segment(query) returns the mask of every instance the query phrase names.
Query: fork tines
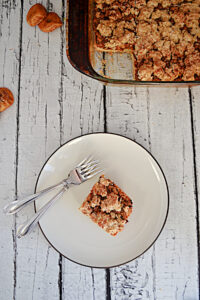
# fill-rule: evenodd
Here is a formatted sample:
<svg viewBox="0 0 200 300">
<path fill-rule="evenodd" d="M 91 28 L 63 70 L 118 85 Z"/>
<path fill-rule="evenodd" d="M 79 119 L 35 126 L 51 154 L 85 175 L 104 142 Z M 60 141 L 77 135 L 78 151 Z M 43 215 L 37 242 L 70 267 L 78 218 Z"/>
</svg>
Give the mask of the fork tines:
<svg viewBox="0 0 200 300">
<path fill-rule="evenodd" d="M 99 160 L 94 160 L 92 155 L 90 155 L 90 156 L 86 158 L 78 164 L 77 169 L 78 169 L 80 174 L 88 179 L 94 176 L 103 171 L 104 170 L 100 169 L 99 164 L 100 163 Z"/>
</svg>

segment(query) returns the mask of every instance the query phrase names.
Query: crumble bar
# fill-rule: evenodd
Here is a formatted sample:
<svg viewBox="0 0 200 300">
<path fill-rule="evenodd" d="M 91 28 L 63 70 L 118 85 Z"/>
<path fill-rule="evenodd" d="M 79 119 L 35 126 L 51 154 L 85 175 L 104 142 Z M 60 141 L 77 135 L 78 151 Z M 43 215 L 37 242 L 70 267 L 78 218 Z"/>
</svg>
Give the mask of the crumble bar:
<svg viewBox="0 0 200 300">
<path fill-rule="evenodd" d="M 100 226 L 100 227 L 113 236 L 116 236 L 119 232 L 123 230 L 124 226 L 128 221 L 128 217 L 129 217 L 132 211 L 132 200 L 113 182 L 102 175 L 99 180 L 92 188 L 91 192 L 83 203 L 80 208 L 81 212 L 86 215 L 89 216 L 92 221 Z"/>
<path fill-rule="evenodd" d="M 102 0 L 94 0 L 94 11 L 93 24 L 95 35 L 95 48 L 100 51 L 109 52 L 129 52 L 133 53 L 135 70 L 134 79 L 144 81 L 189 81 L 200 80 L 200 0 Z"/>
</svg>

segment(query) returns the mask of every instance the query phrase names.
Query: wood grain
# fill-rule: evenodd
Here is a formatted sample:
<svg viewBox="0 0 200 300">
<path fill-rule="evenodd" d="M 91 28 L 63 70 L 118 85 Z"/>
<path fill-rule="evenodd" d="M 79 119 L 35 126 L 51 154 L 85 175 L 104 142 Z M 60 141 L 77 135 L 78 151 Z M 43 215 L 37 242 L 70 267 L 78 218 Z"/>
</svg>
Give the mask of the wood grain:
<svg viewBox="0 0 200 300">
<path fill-rule="evenodd" d="M 65 34 L 62 39 L 64 40 L 62 70 L 62 122 L 61 141 L 63 143 L 73 138 L 87 133 L 103 131 L 104 127 L 103 89 L 103 85 L 77 72 L 69 63 L 66 56 L 65 39 Z M 106 277 L 105 270 L 96 269 L 80 266 L 63 258 L 62 261 L 62 300 L 69 300 L 73 299 L 78 300 L 85 300 L 89 299 L 94 300 L 103 300 L 106 296 Z"/>
<path fill-rule="evenodd" d="M 62 141 L 64 142 L 74 137 L 88 133 L 103 131 L 104 124 L 103 119 L 102 87 L 99 83 L 95 83 L 81 75 L 71 68 L 67 61 L 65 65 L 67 72 L 65 74 L 63 79 L 66 90 L 63 95 L 63 120 Z M 75 265 L 77 264 L 72 263 L 66 259 L 63 259 L 62 277 L 63 289 L 63 298 L 68 300 L 73 299 L 81 300 L 84 299 L 99 299 L 97 300 L 105 299 L 106 289 L 106 283 L 105 270 L 97 270 L 86 267 Z M 73 90 L 73 95 L 69 92 Z M 72 98 L 74 102 L 72 106 Z M 70 78 L 70 81 L 65 79 Z"/>
<path fill-rule="evenodd" d="M 15 104 L 0 115 L 0 185 L 1 189 L 0 226 L 0 300 L 48 299 L 65 300 L 126 300 L 130 299 L 179 300 L 199 300 L 199 276 L 198 272 L 199 260 L 199 217 L 200 165 L 199 161 L 200 146 L 199 97 L 200 87 L 178 89 L 172 88 L 164 89 L 154 88 L 106 87 L 74 70 L 67 60 L 65 44 L 65 27 L 46 35 L 38 29 L 28 26 L 26 22 L 26 12 L 37 1 L 8 1 L 0 0 L 0 85 L 10 88 L 15 98 Z M 22 196 L 33 192 L 36 179 L 43 164 L 50 154 L 59 146 L 74 137 L 93 132 L 106 131 L 121 134 L 135 140 L 151 152 L 161 165 L 167 178 L 170 192 L 170 208 L 169 215 L 165 228 L 153 247 L 136 260 L 120 267 L 109 270 L 94 269 L 80 266 L 65 259 L 51 248 L 37 228 L 28 236 L 20 240 L 16 240 L 15 233 L 16 227 L 27 219 L 34 213 L 33 206 L 28 207 L 18 214 L 16 218 L 3 216 L 2 207 L 16 196 Z M 65 20 L 66 0 L 61 2 L 42 1 L 48 9 L 56 12 Z M 109 64 L 107 72 L 112 72 L 113 59 Z M 122 68 L 121 56 L 116 59 Z M 127 69 L 130 76 L 132 71 Z"/>
<path fill-rule="evenodd" d="M 34 189 L 35 182 L 41 167 L 50 154 L 60 145 L 60 118 L 59 89 L 61 78 L 61 67 L 60 54 L 62 41 L 59 29 L 50 34 L 46 34 L 40 31 L 38 27 L 30 27 L 26 22 L 26 15 L 30 7 L 29 2 L 24 2 L 23 17 L 22 48 L 21 80 L 20 85 L 19 120 L 18 159 L 17 186 L 19 196 L 32 193 Z M 59 256 L 47 243 L 37 228 L 31 234 L 22 239 L 17 241 L 17 264 L 16 299 L 59 299 L 59 287 L 58 283 L 59 271 Z M 31 217 L 34 212 L 32 204 L 17 215 L 17 226 Z M 55 3 L 52 8 L 60 15 L 62 7 L 59 3 Z M 31 2 L 31 5 L 35 3 Z"/>
<path fill-rule="evenodd" d="M 4 300 L 13 299 L 15 294 L 16 280 L 16 257 L 17 253 L 14 228 L 15 222 L 15 218 L 3 215 L 2 210 L 5 205 L 11 200 L 15 200 L 16 188 L 16 153 L 17 131 L 18 99 L 19 70 L 20 44 L 20 18 L 21 6 L 20 2 L 16 3 L 13 1 L 0 2 L 0 71 L 0 86 L 9 88 L 13 92 L 15 100 L 14 104 L 11 107 L 0 114 L 0 191 L 1 189 L 0 198 L 0 260 L 0 299 Z"/>
<path fill-rule="evenodd" d="M 200 188 L 200 162 L 199 158 L 200 142 L 200 120 L 199 116 L 200 112 L 200 104 L 199 99 L 200 91 L 200 87 L 194 87 L 188 90 L 189 93 L 191 98 L 191 108 L 192 118 L 193 132 L 192 132 L 194 136 L 194 161 L 196 169 L 196 181 L 197 194 L 196 196 L 198 201 L 199 197 L 198 199 Z"/>
<path fill-rule="evenodd" d="M 193 147 L 193 142 L 191 132 L 191 120 L 190 101 L 188 93 L 188 89 L 167 89 L 162 92 L 162 98 L 156 92 L 153 88 L 149 93 L 151 113 L 151 135 L 153 141 L 152 148 L 153 153 L 161 164 L 168 180 L 170 193 L 170 208 L 168 221 L 165 230 L 156 244 L 156 262 L 155 260 L 156 275 L 157 297 L 180 299 L 199 299 L 198 280 L 197 240 L 196 231 L 196 208 L 195 197 L 194 174 Z M 162 290 L 158 288 L 161 284 L 163 286 Z M 156 119 L 156 124 L 152 122 Z"/>
<path fill-rule="evenodd" d="M 144 88 L 122 88 L 108 87 L 106 93 L 107 99 L 106 103 L 107 119 L 107 128 L 108 132 L 119 133 L 132 139 L 135 140 L 148 149 L 150 148 L 149 130 L 147 96 L 147 90 Z M 111 299 L 154 299 L 154 270 L 152 266 L 152 260 L 154 256 L 154 250 L 152 247 L 147 253 L 136 260 L 120 267 L 111 269 L 110 279 L 111 287 Z"/>
<path fill-rule="evenodd" d="M 199 202 L 200 196 L 200 158 L 199 154 L 200 148 L 200 118 L 199 120 L 200 108 L 199 98 L 200 92 L 200 87 L 194 87 L 188 90 L 190 98 L 191 112 L 191 118 L 193 142 L 193 151 L 194 173 L 194 188 L 195 192 L 196 208 L 196 219 L 197 223 L 196 230 L 197 237 L 198 257 L 198 264 L 200 264 L 200 225 L 199 227 L 200 221 L 200 206 Z M 199 287 L 200 285 L 200 271 L 199 273 Z"/>
<path fill-rule="evenodd" d="M 191 131 L 191 121 L 188 89 L 134 89 L 112 88 L 108 87 L 107 92 L 107 127 L 109 132 L 117 132 L 129 137 L 146 147 L 154 155 L 161 165 L 166 175 L 168 181 L 170 193 L 170 207 L 169 216 L 163 232 L 153 247 L 141 257 L 134 262 L 124 266 L 111 270 L 111 291 L 112 299 L 198 299 L 197 244 L 196 235 L 194 179 L 194 172 L 192 142 Z"/>
</svg>

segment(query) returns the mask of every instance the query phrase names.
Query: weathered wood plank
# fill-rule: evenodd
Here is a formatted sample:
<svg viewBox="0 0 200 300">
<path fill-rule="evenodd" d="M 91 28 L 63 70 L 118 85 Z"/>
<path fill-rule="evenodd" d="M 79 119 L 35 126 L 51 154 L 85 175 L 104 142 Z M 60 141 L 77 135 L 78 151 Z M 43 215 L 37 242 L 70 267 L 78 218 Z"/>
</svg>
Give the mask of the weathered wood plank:
<svg viewBox="0 0 200 300">
<path fill-rule="evenodd" d="M 200 188 L 200 162 L 199 158 L 200 144 L 200 120 L 199 116 L 200 112 L 200 100 L 199 102 L 200 94 L 200 88 L 199 86 L 191 88 L 189 91 L 191 99 L 192 116 L 193 128 L 194 139 L 194 143 L 195 149 L 194 147 L 195 154 L 194 152 L 195 158 L 196 169 L 197 175 L 197 184 L 198 192 L 199 194 Z"/>
<path fill-rule="evenodd" d="M 95 300 L 106 300 L 105 281 L 105 271 L 97 269 L 84 267 L 79 266 L 79 265 L 66 260 L 62 262 L 64 266 L 63 271 L 63 299 L 70 300 L 72 299 L 77 300 L 88 300 L 86 299 Z"/>
<path fill-rule="evenodd" d="M 77 136 L 92 132 L 103 131 L 104 124 L 103 119 L 102 87 L 102 86 L 80 75 L 68 65 L 67 67 L 68 73 L 64 77 L 64 86 L 66 90 L 66 94 L 64 91 L 63 114 L 63 142 Z M 62 277 L 63 281 L 63 299 L 69 300 L 72 299 L 80 300 L 85 299 L 101 300 L 105 299 L 106 289 L 105 270 L 97 270 L 77 265 L 63 258 L 63 273 Z M 68 76 L 73 81 L 66 80 Z M 73 90 L 73 95 L 69 92 Z M 75 76 L 77 80 L 74 80 Z"/>
<path fill-rule="evenodd" d="M 194 172 L 191 129 L 190 110 L 188 93 L 187 89 L 143 89 L 113 88 L 108 86 L 107 91 L 108 98 L 107 103 L 107 127 L 109 132 L 116 132 L 129 137 L 135 140 L 150 150 L 162 166 L 167 178 L 169 186 L 171 202 L 168 220 L 162 234 L 152 248 L 141 257 L 129 264 L 111 270 L 111 294 L 113 299 L 198 299 L 197 251 L 195 211 L 194 182 Z"/>
<path fill-rule="evenodd" d="M 59 101 L 60 95 L 61 73 L 61 59 L 60 52 L 62 48 L 61 30 L 59 29 L 49 34 L 41 32 L 38 27 L 30 27 L 26 22 L 26 15 L 30 7 L 30 3 L 24 2 L 23 19 L 22 54 L 21 82 L 20 86 L 19 127 L 18 160 L 18 168 L 17 179 L 18 195 L 33 193 L 36 179 L 43 164 L 48 157 L 60 144 L 60 106 Z M 37 228 L 33 232 L 22 239 L 17 241 L 17 270 L 16 293 L 16 299 L 59 299 L 59 293 L 60 293 L 58 281 L 59 275 L 59 255 L 49 246 L 44 238 Z M 34 213 L 33 206 L 29 206 L 17 215 L 17 225 L 25 221 Z M 49 6 L 61 16 L 62 10 L 62 3 L 56 2 Z M 48 1 L 43 5 L 49 5 Z M 37 1 L 33 1 L 32 5 Z"/>
<path fill-rule="evenodd" d="M 79 73 L 71 66 L 66 57 L 65 48 L 63 50 L 63 61 L 62 80 L 63 84 L 62 119 L 62 143 L 63 143 L 73 138 L 87 133 L 103 131 L 104 127 L 103 91 L 103 86 L 99 83 Z M 106 289 L 105 270 L 87 268 L 87 267 L 80 266 L 63 258 L 62 261 L 62 287 L 63 291 L 62 296 L 62 300 L 80 300 L 93 299 L 104 300 L 106 296 Z"/>
<path fill-rule="evenodd" d="M 198 262 L 200 265 L 200 235 L 199 237 L 200 228 L 199 223 L 200 225 L 200 202 L 199 204 L 200 196 L 200 154 L 199 156 L 200 150 L 200 121 L 199 117 L 200 111 L 200 104 L 199 100 L 200 94 L 200 87 L 198 86 L 190 89 L 189 90 L 190 99 L 191 105 L 191 121 L 193 125 L 193 130 L 192 132 L 194 141 L 193 148 L 194 156 L 195 174 L 195 182 L 196 202 L 196 208 L 197 228 L 197 234 L 198 252 L 198 256 L 199 260 Z M 200 278 L 199 279 L 199 285 L 200 283 Z M 200 276 L 200 272 L 199 275 Z"/>
<path fill-rule="evenodd" d="M 150 92 L 150 108 L 152 112 L 150 115 L 151 127 L 152 149 L 153 153 L 161 164 L 167 177 L 169 185 L 171 202 L 169 216 L 165 231 L 156 244 L 156 259 L 155 263 L 156 269 L 156 274 L 157 298 L 192 299 L 199 299 L 198 280 L 197 243 L 196 236 L 196 209 L 195 196 L 194 175 L 193 152 L 191 122 L 190 102 L 188 93 L 188 89 L 165 89 L 162 93 L 162 98 L 153 88 Z M 162 285 L 162 290 L 158 288 Z"/>
<path fill-rule="evenodd" d="M 199 196 L 199 134 L 200 124 L 198 120 L 199 110 L 199 87 L 191 89 L 192 103 L 190 103 L 187 89 L 169 89 L 121 88 L 107 87 L 106 119 L 104 123 L 103 87 L 98 83 L 80 74 L 71 67 L 65 55 L 63 30 L 58 30 L 48 35 L 28 26 L 25 19 L 28 8 L 36 2 L 24 3 L 22 47 L 22 61 L 20 89 L 19 116 L 16 123 L 17 110 L 19 62 L 20 56 L 20 4 L 13 1 L 0 1 L 0 64 L 2 72 L 0 74 L 0 86 L 7 86 L 13 91 L 16 104 L 0 115 L 0 138 L 1 202 L 3 207 L 7 201 L 14 197 L 16 186 L 18 195 L 32 192 L 39 171 L 46 158 L 61 144 L 72 138 L 89 132 L 102 131 L 107 127 L 108 131 L 122 134 L 135 140 L 150 150 L 160 163 L 168 179 L 171 197 L 171 203 L 168 221 L 162 234 L 154 246 L 145 254 L 133 262 L 111 270 L 111 297 L 118 300 L 137 299 L 199 299 L 198 288 L 196 214 L 196 200 Z M 55 251 L 51 249 L 37 229 L 29 236 L 15 243 L 15 227 L 12 232 L 13 218 L 4 216 L 0 211 L 1 244 L 0 249 L 1 264 L 0 273 L 0 299 L 99 299 L 106 299 L 106 277 L 105 270 L 92 269 L 79 266 L 65 259 L 61 259 Z M 34 209 L 30 207 L 17 215 L 17 225 L 32 215 Z M 62 11 L 61 3 L 44 3 L 61 15 Z M 191 111 L 194 131 L 191 127 Z M 19 124 L 19 136 L 15 134 Z M 192 134 L 194 138 L 194 146 L 192 142 Z"/>
<path fill-rule="evenodd" d="M 131 88 L 107 87 L 107 93 L 106 91 L 107 99 L 106 107 L 107 115 L 107 128 L 108 132 L 118 133 L 137 141 L 145 147 L 149 149 L 150 146 L 147 101 L 147 90 L 143 88 Z M 122 300 L 131 299 L 154 299 L 154 271 L 152 267 L 152 259 L 154 255 L 154 250 L 152 247 L 147 253 L 136 260 L 120 267 L 111 269 L 110 271 L 111 295 L 112 299 L 118 299 Z"/>
<path fill-rule="evenodd" d="M 95 132 L 99 132 L 103 131 L 104 127 L 103 95 L 103 88 L 101 84 L 97 83 L 93 80 L 81 75 L 75 70 L 66 62 L 64 79 L 63 108 L 63 142 L 74 137 L 88 133 Z"/>
<path fill-rule="evenodd" d="M 18 103 L 18 89 L 19 61 L 20 51 L 19 47 L 20 41 L 20 20 L 21 4 L 14 1 L 0 1 L 0 71 L 0 87 L 4 86 L 10 89 L 13 93 L 15 100 L 13 106 L 0 114 L 0 191 L 0 234 L 1 232 L 0 243 L 0 300 L 14 299 L 16 274 L 16 256 L 15 233 L 12 229 L 15 221 L 12 217 L 8 217 L 3 214 L 2 209 L 10 200 L 15 198 L 15 175 L 16 169 L 15 165 L 16 157 L 16 139 L 17 124 L 16 120 Z"/>
</svg>

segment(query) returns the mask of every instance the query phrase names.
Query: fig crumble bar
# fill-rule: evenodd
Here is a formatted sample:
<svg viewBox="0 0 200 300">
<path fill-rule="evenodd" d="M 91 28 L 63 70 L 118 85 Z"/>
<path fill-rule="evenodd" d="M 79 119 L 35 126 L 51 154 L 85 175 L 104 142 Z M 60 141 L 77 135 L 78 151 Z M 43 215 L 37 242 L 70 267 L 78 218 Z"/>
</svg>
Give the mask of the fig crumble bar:
<svg viewBox="0 0 200 300">
<path fill-rule="evenodd" d="M 89 216 L 92 221 L 100 226 L 100 227 L 113 236 L 116 236 L 119 232 L 123 230 L 124 226 L 128 221 L 128 217 L 129 217 L 132 211 L 132 200 L 113 182 L 102 175 L 100 177 L 98 182 L 94 184 L 90 193 L 86 199 L 83 203 L 80 208 L 81 212 L 86 215 Z"/>
<path fill-rule="evenodd" d="M 94 9 L 93 26 L 95 34 L 95 48 L 100 51 L 111 52 L 132 52 L 134 59 L 134 79 L 144 81 L 189 81 L 200 80 L 200 0 L 94 0 Z"/>
</svg>

